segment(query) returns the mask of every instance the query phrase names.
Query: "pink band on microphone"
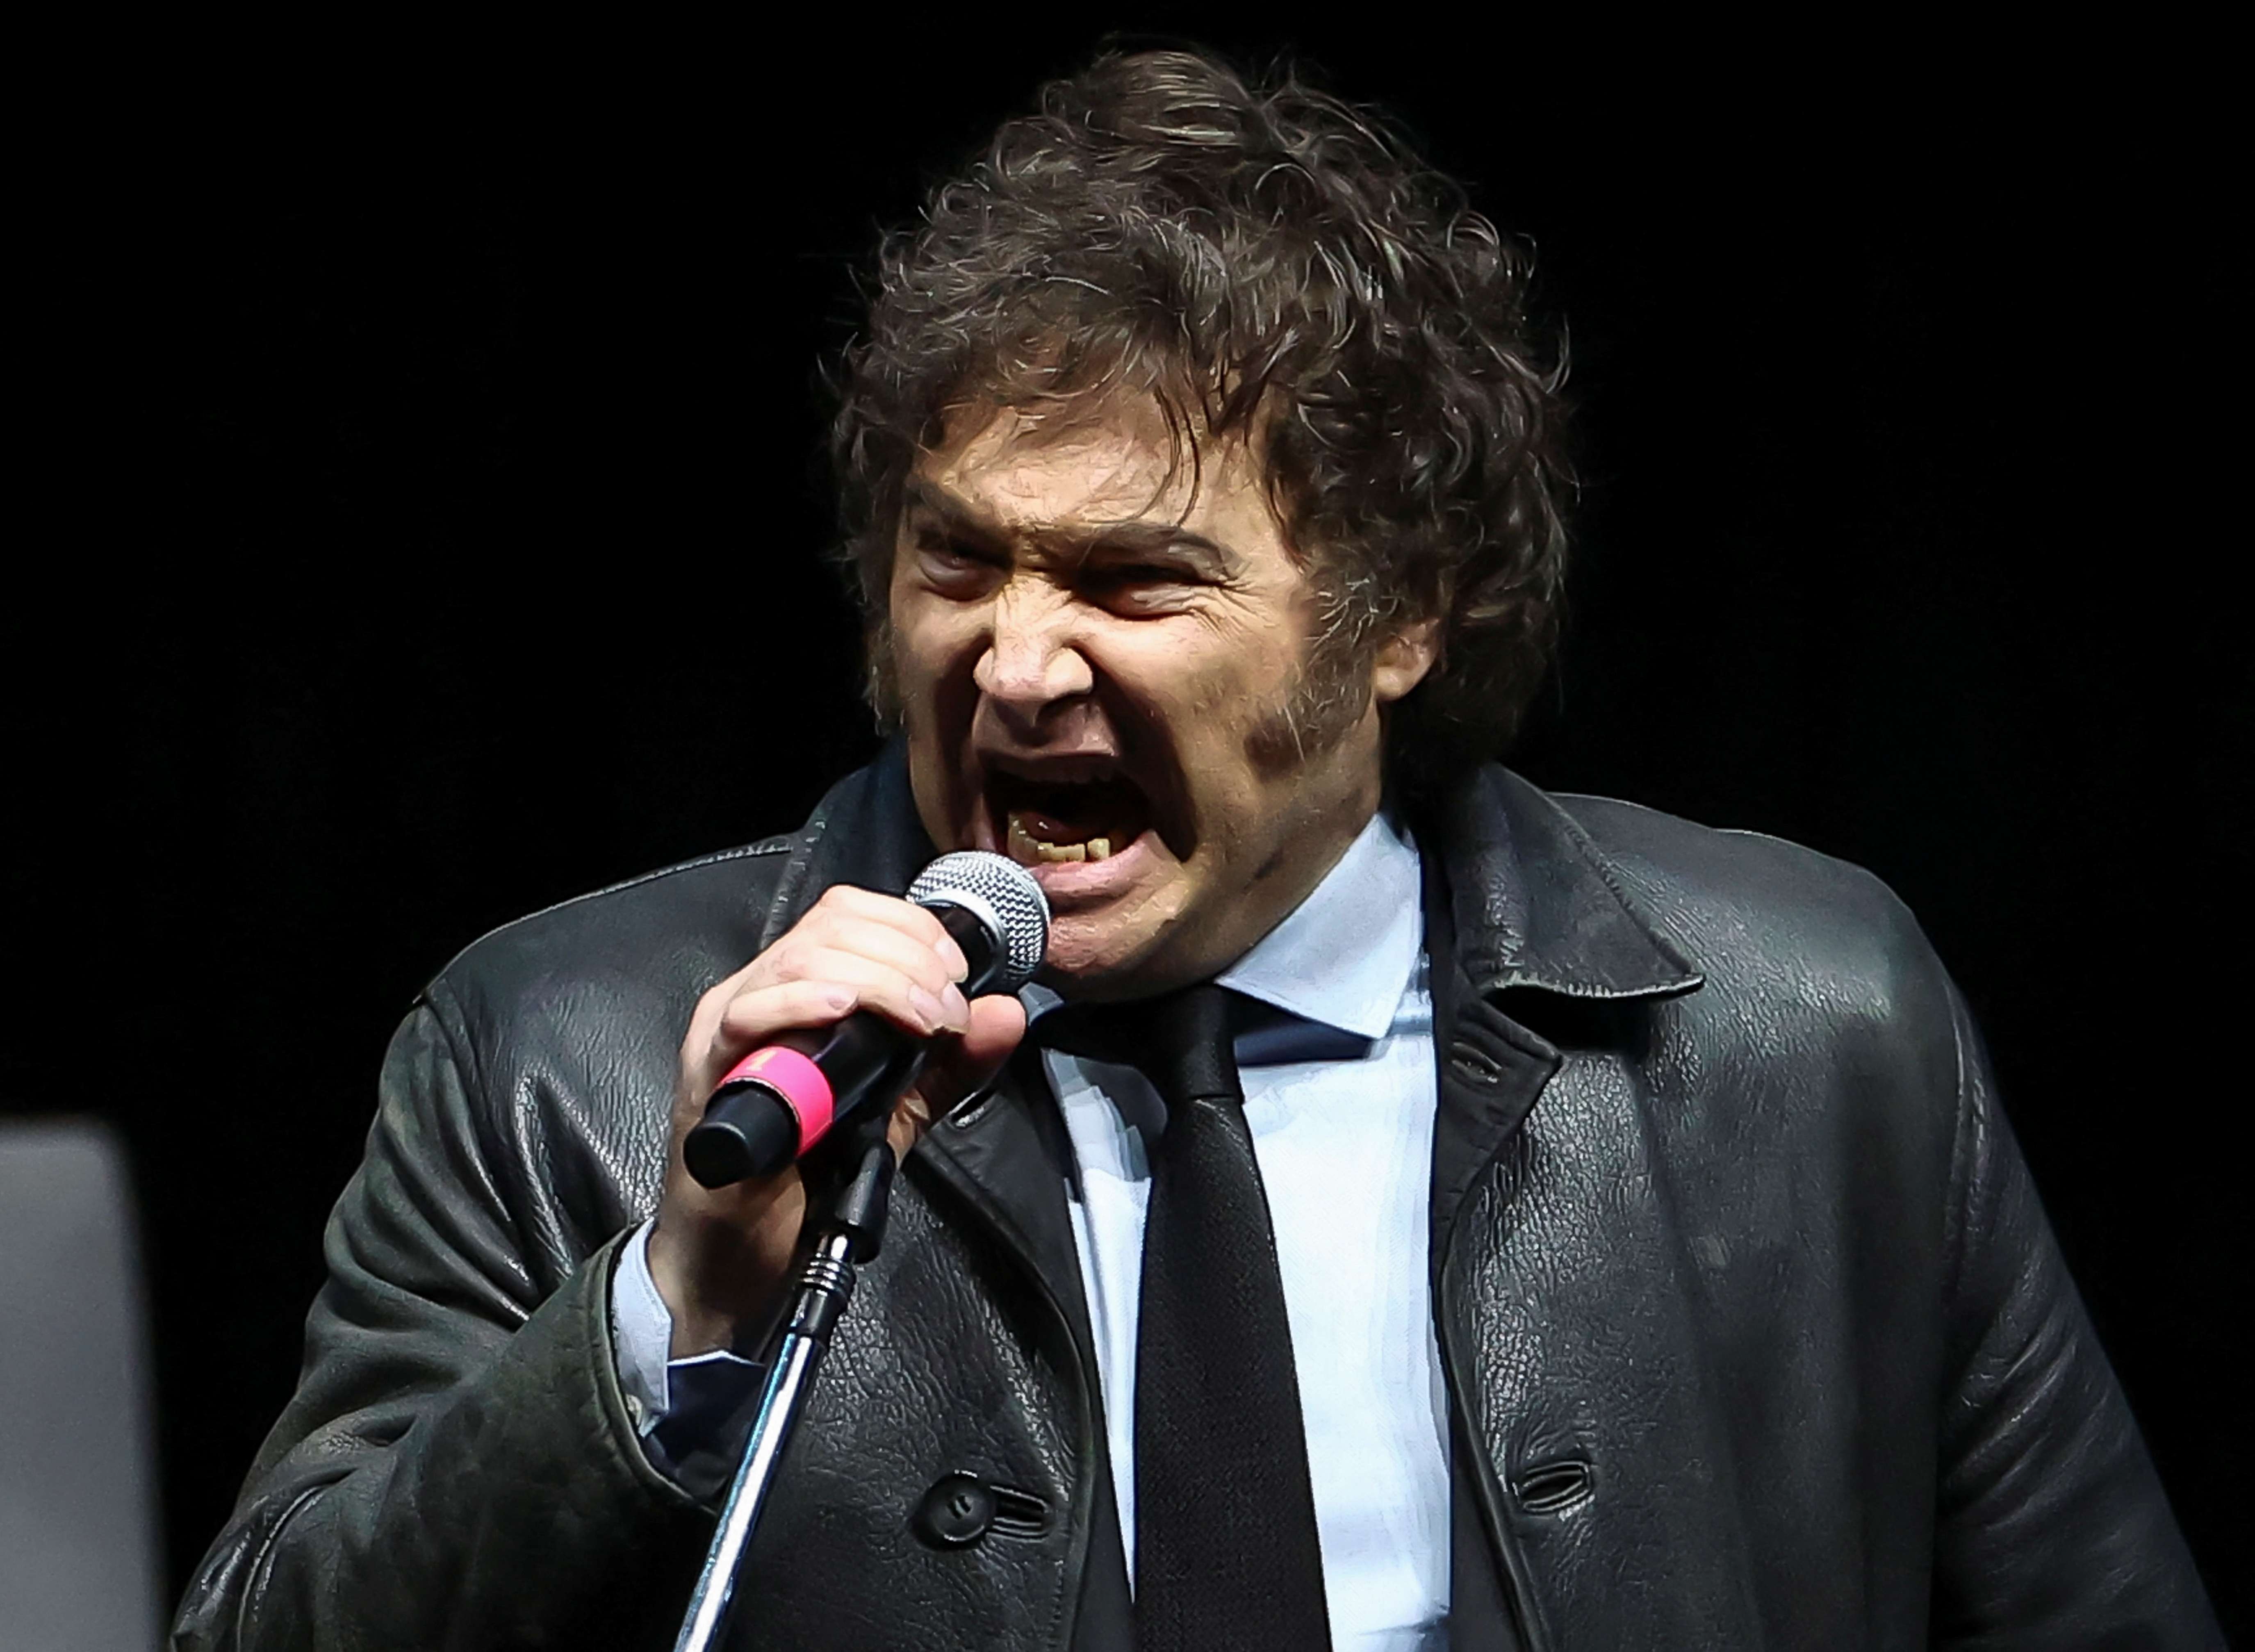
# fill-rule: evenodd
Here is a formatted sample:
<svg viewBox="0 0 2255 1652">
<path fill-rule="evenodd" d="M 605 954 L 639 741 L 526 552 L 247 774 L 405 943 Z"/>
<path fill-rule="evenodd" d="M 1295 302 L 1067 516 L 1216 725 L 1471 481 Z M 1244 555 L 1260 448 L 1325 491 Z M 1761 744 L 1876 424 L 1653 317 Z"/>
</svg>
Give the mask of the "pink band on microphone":
<svg viewBox="0 0 2255 1652">
<path fill-rule="evenodd" d="M 780 1096 L 796 1116 L 799 1133 L 798 1152 L 804 1154 L 830 1129 L 834 1119 L 834 1097 L 832 1086 L 820 1068 L 804 1054 L 783 1045 L 769 1045 L 752 1052 L 727 1073 L 722 1085 L 754 1079 Z"/>
</svg>

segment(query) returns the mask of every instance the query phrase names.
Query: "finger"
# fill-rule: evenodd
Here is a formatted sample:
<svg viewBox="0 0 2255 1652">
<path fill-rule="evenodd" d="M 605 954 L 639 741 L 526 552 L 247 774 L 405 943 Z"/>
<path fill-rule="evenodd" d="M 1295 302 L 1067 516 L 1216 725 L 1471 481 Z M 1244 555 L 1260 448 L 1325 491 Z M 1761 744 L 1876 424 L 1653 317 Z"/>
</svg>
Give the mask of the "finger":
<svg viewBox="0 0 2255 1652">
<path fill-rule="evenodd" d="M 697 1061 L 708 1048 L 728 1004 L 753 976 L 762 960 L 755 958 L 701 994 L 693 1009 L 682 1042 L 682 1059 L 685 1066 Z"/>
<path fill-rule="evenodd" d="M 766 955 L 763 968 L 747 980 L 746 987 L 817 974 L 808 960 L 827 952 L 850 953 L 889 966 L 938 996 L 956 980 L 947 963 L 933 947 L 893 926 L 866 918 L 833 916 L 823 923 L 796 932 Z"/>
<path fill-rule="evenodd" d="M 943 1115 L 989 1081 L 1022 1041 L 1027 1023 L 1022 1005 L 1011 995 L 994 995 L 972 1001 L 968 1028 L 959 1036 L 938 1041 L 917 1089 L 932 1116 Z"/>
<path fill-rule="evenodd" d="M 715 1046 L 742 1051 L 783 1028 L 827 1025 L 859 1009 L 873 1010 L 919 1038 L 960 1030 L 968 1025 L 968 1007 L 952 983 L 937 995 L 889 966 L 846 951 L 810 952 L 801 961 L 804 976 L 748 988 L 730 1003 L 719 1026 Z M 802 989 L 817 988 L 817 999 L 828 1011 L 801 1019 Z"/>
<path fill-rule="evenodd" d="M 961 1054 L 966 1061 L 990 1072 L 1009 1057 L 1023 1038 L 1028 1023 L 1024 1006 L 1015 995 L 995 994 L 975 999 L 970 1003 L 968 1023 L 961 1041 Z"/>
<path fill-rule="evenodd" d="M 935 952 L 949 965 L 949 979 L 961 980 L 968 966 L 957 945 L 931 910 L 902 898 L 841 884 L 832 886 L 809 911 L 810 919 L 819 914 L 840 919 L 855 919 L 883 924 Z"/>
<path fill-rule="evenodd" d="M 792 981 L 738 995 L 700 1037 L 693 1030 L 683 1060 L 684 1104 L 699 1112 L 720 1074 L 754 1048 L 784 1030 L 829 1026 L 854 1012 L 860 996 L 851 985 L 830 981 Z"/>
<path fill-rule="evenodd" d="M 853 950 L 825 950 L 810 953 L 804 960 L 810 976 L 854 987 L 859 1008 L 877 1010 L 920 1037 L 962 1030 L 968 1025 L 968 1005 L 960 989 L 943 974 L 936 977 L 908 974 Z"/>
</svg>

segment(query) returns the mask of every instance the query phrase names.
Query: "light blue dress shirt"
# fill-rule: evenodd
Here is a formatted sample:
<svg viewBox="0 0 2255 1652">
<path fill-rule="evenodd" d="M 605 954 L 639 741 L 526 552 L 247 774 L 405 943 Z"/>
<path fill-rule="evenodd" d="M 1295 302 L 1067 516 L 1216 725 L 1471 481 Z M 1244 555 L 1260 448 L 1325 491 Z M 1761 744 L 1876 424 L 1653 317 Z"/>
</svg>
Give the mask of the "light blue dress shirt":
<svg viewBox="0 0 2255 1652">
<path fill-rule="evenodd" d="M 1219 979 L 1220 984 L 1289 1014 L 1238 1039 L 1247 1118 L 1269 1206 L 1292 1342 L 1335 1652 L 1438 1652 L 1447 1638 L 1451 1510 L 1446 1402 L 1430 1315 L 1427 1234 L 1436 1085 L 1417 853 L 1408 837 L 1383 814 L 1373 819 L 1304 903 Z M 1066 1191 L 1102 1388 L 1116 1503 L 1132 1580 L 1135 1552 L 1135 1379 L 1143 1227 L 1150 1185 L 1143 1141 L 1163 1127 L 1164 1105 L 1138 1071 L 1045 1050 L 1043 1058 L 1077 1159 Z M 622 1382 L 645 1431 L 663 1417 L 670 1391 L 697 1375 L 684 1367 L 740 1362 L 726 1353 L 666 1366 L 671 1325 L 647 1269 L 647 1224 L 626 1246 L 614 1280 L 614 1326 Z M 1060 1001 L 1035 985 L 1022 994 L 1035 1019 Z"/>
</svg>

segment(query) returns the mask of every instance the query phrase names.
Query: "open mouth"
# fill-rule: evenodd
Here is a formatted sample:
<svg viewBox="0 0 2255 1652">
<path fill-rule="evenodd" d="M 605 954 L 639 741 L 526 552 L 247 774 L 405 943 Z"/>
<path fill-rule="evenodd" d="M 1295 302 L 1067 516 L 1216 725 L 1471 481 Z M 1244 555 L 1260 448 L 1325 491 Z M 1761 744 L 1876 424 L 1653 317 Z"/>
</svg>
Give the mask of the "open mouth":
<svg viewBox="0 0 2255 1652">
<path fill-rule="evenodd" d="M 987 792 L 998 840 L 1010 857 L 1027 866 L 1100 861 L 1123 852 L 1150 825 L 1151 807 L 1142 788 L 1117 770 L 1071 779 L 1031 777 L 1001 770 L 990 770 Z"/>
</svg>

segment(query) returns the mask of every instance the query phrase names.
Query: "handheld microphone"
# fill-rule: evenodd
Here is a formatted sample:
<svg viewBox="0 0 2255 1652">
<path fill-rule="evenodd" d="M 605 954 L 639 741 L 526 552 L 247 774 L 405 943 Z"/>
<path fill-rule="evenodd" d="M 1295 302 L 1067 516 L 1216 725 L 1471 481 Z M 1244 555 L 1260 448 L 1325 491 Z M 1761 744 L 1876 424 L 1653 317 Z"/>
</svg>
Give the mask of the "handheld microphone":
<svg viewBox="0 0 2255 1652">
<path fill-rule="evenodd" d="M 685 1136 L 683 1154 L 691 1176 L 708 1189 L 772 1174 L 809 1152 L 830 1130 L 874 1101 L 889 1107 L 920 1073 L 930 1044 L 871 1011 L 858 1011 L 831 1027 L 788 1032 L 740 1061 L 716 1087 L 701 1120 Z M 961 988 L 966 996 L 1017 990 L 1038 970 L 1046 949 L 1050 912 L 1038 884 L 1024 868 L 1004 856 L 979 850 L 941 855 L 917 875 L 907 898 L 931 911 L 962 950 L 969 967 Z"/>
</svg>

